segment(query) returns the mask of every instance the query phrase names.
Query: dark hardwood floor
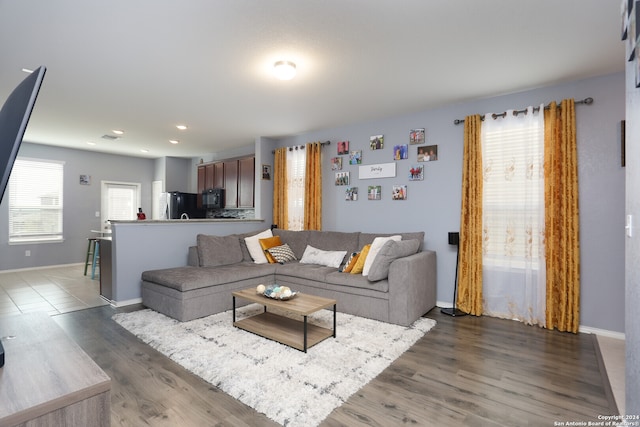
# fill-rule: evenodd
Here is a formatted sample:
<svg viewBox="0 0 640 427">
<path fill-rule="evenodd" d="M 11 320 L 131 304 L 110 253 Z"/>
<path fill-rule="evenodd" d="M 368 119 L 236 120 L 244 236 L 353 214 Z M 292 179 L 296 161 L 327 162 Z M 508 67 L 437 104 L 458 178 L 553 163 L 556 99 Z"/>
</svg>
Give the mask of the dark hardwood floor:
<svg viewBox="0 0 640 427">
<path fill-rule="evenodd" d="M 448 317 L 435 308 L 425 316 L 436 319 L 438 325 L 375 379 L 355 394 L 324 421 L 321 426 L 384 426 L 409 425 L 432 426 L 554 426 L 554 422 L 597 421 L 597 416 L 617 414 L 602 365 L 599 361 L 596 341 L 593 335 L 561 333 L 524 325 L 517 322 L 485 317 Z M 57 322 L 102 368 L 112 379 L 112 426 L 277 426 L 274 422 L 193 375 L 140 341 L 110 319 L 116 310 L 110 307 L 99 307 L 53 316 Z M 141 308 L 135 305 L 124 311 Z"/>
</svg>

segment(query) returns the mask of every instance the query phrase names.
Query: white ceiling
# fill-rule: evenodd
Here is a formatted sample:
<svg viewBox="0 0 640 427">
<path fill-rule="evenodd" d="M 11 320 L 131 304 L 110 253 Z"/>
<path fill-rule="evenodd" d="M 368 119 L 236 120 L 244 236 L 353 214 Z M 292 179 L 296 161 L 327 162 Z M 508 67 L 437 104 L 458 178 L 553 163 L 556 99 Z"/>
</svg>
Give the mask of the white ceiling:
<svg viewBox="0 0 640 427">
<path fill-rule="evenodd" d="M 31 142 L 152 158 L 166 156 L 197 157 L 234 147 L 250 145 L 259 136 L 276 138 L 308 131 L 424 110 L 429 108 L 621 71 L 624 67 L 624 43 L 620 41 L 620 0 L 457 0 L 0 0 L 0 102 L 26 75 L 20 69 L 45 65 L 48 69 L 25 139 Z M 296 62 L 299 75 L 289 83 L 277 80 L 269 73 L 273 62 L 284 59 Z M 114 142 L 100 138 L 114 129 L 124 129 L 126 135 Z M 190 128 L 180 132 L 174 127 L 181 122 Z M 181 144 L 171 145 L 168 139 L 179 139 Z"/>
</svg>

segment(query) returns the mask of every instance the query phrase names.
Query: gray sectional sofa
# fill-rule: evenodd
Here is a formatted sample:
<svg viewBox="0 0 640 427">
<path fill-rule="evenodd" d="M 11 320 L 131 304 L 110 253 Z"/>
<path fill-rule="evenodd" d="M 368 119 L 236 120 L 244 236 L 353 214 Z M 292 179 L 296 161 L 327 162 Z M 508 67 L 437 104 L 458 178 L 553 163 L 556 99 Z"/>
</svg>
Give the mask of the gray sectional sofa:
<svg viewBox="0 0 640 427">
<path fill-rule="evenodd" d="M 378 237 L 388 237 L 392 234 L 320 231 L 294 231 L 274 229 L 273 236 L 279 236 L 282 243 L 288 245 L 298 261 L 279 263 L 255 263 L 244 239 L 257 233 L 238 234 L 223 236 L 198 236 L 197 245 L 189 248 L 188 265 L 183 267 L 146 271 L 142 275 L 142 301 L 145 306 L 181 321 L 186 321 L 232 309 L 232 291 L 275 283 L 289 287 L 295 291 L 336 299 L 338 311 L 395 324 L 408 326 L 436 305 L 436 252 L 421 249 L 424 232 L 400 233 L 401 241 L 386 241 L 372 261 L 369 275 L 353 274 L 340 271 L 350 254 L 358 251 Z M 301 262 L 308 246 L 323 251 L 346 251 L 340 268 Z"/>
</svg>

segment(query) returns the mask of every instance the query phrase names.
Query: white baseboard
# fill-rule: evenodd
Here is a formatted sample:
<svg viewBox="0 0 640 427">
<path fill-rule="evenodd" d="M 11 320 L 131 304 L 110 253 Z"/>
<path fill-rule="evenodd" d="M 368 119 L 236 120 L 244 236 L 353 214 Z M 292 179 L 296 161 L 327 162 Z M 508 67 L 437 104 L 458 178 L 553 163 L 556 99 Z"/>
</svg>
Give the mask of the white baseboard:
<svg viewBox="0 0 640 427">
<path fill-rule="evenodd" d="M 142 303 L 142 299 L 140 298 L 134 298 L 136 299 L 132 299 L 123 301 L 116 301 L 108 300 L 111 305 L 115 307 L 120 307 Z"/>
<path fill-rule="evenodd" d="M 71 263 L 73 264 L 52 265 L 32 267 L 19 268 L 19 269 L 0 270 L 0 274 L 5 273 L 10 273 L 27 271 L 32 270 L 38 270 L 54 268 L 71 267 L 79 266 L 83 266 L 85 264 L 83 263 Z"/>
<path fill-rule="evenodd" d="M 436 303 L 436 307 L 441 308 L 453 308 L 453 304 L 448 302 L 438 301 Z"/>
<path fill-rule="evenodd" d="M 608 337 L 618 339 L 625 340 L 625 333 L 607 330 L 579 325 L 579 332 L 583 333 L 594 334 Z M 453 304 L 448 302 L 438 301 L 437 300 L 436 305 L 439 308 L 452 308 Z"/>
<path fill-rule="evenodd" d="M 584 333 L 594 334 L 617 339 L 626 340 L 625 333 L 620 332 L 612 331 L 596 328 L 584 326 L 580 325 L 579 328 L 579 332 Z"/>
</svg>

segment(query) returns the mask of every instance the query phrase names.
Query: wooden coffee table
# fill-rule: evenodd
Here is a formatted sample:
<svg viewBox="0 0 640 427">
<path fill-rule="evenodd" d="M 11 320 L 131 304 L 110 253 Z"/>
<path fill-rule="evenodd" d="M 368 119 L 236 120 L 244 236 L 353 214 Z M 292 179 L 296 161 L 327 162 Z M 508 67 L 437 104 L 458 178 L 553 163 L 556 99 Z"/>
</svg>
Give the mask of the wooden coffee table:
<svg viewBox="0 0 640 427">
<path fill-rule="evenodd" d="M 300 293 L 291 299 L 283 301 L 269 298 L 256 293 L 255 287 L 243 290 L 232 292 L 233 300 L 233 325 L 237 327 L 264 337 L 306 352 L 308 348 L 331 336 L 336 337 L 336 300 Z M 264 306 L 264 312 L 241 320 L 236 321 L 236 298 L 241 298 Z M 311 313 L 333 306 L 333 330 L 308 323 L 307 318 Z M 267 311 L 276 308 L 304 317 L 302 321 L 294 319 Z"/>
</svg>

